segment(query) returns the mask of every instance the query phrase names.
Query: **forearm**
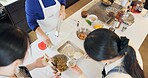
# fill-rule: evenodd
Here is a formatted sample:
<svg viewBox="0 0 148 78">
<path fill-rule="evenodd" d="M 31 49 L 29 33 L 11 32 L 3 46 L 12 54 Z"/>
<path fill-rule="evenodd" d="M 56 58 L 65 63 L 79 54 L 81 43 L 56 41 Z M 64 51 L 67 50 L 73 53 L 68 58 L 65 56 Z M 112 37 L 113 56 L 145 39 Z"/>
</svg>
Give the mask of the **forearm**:
<svg viewBox="0 0 148 78">
<path fill-rule="evenodd" d="M 61 6 L 60 10 L 64 12 L 65 12 L 65 5 L 61 5 Z"/>
<path fill-rule="evenodd" d="M 48 39 L 48 37 L 39 26 L 35 31 L 40 37 L 44 40 Z"/>
<path fill-rule="evenodd" d="M 69 68 L 79 77 L 77 78 L 88 78 L 86 76 L 80 68 L 76 65 Z"/>
<path fill-rule="evenodd" d="M 36 68 L 36 65 L 33 61 L 33 63 L 26 65 L 26 68 L 30 71 Z"/>
</svg>

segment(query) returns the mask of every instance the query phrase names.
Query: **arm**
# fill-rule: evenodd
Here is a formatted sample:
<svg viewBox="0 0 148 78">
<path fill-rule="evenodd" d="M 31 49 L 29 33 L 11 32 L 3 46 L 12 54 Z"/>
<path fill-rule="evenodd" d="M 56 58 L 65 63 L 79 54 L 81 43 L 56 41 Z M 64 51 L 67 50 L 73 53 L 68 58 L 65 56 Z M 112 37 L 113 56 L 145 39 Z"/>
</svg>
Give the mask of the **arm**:
<svg viewBox="0 0 148 78">
<path fill-rule="evenodd" d="M 41 37 L 45 43 L 46 44 L 50 47 L 52 46 L 52 42 L 51 42 L 49 37 L 44 33 L 37 22 L 37 18 L 40 19 L 44 19 L 44 15 L 43 17 L 42 13 L 43 15 L 42 11 L 43 12 L 38 2 L 37 4 L 37 1 L 34 1 L 26 0 L 25 7 L 26 14 L 27 22 L 30 28 L 36 32 L 38 34 L 40 35 L 38 36 L 42 36 Z M 36 11 L 36 10 L 40 13 L 41 13 L 40 16 Z M 34 5 L 35 3 L 36 7 L 32 6 L 33 5 Z M 38 18 L 37 15 L 39 15 L 39 16 Z"/>
<path fill-rule="evenodd" d="M 61 6 L 60 10 L 64 12 L 65 12 L 65 5 L 61 5 Z"/>
<path fill-rule="evenodd" d="M 61 5 L 60 11 L 60 15 L 59 15 L 61 19 L 64 19 L 66 17 L 65 6 L 66 5 Z"/>
<path fill-rule="evenodd" d="M 46 45 L 49 47 L 53 46 L 53 45 L 49 37 L 44 33 L 40 27 L 37 27 L 35 31 L 40 37 L 41 35 L 41 37 Z"/>
<path fill-rule="evenodd" d="M 80 68 L 76 65 L 74 67 L 70 67 L 70 68 L 74 73 L 78 75 L 78 78 L 88 78 L 86 76 Z"/>
<path fill-rule="evenodd" d="M 42 61 L 43 57 L 38 58 L 35 62 L 34 62 L 30 64 L 26 65 L 26 68 L 30 71 L 36 68 L 39 68 L 44 67 L 46 66 L 42 64 Z"/>
<path fill-rule="evenodd" d="M 36 14 L 34 10 L 35 9 L 32 5 L 33 3 L 37 4 L 38 3 L 28 0 L 26 0 L 25 5 L 26 18 L 28 25 L 32 30 L 36 30 L 36 29 L 39 25 L 38 26 Z"/>
<path fill-rule="evenodd" d="M 65 8 L 66 2 L 66 0 L 59 0 L 59 1 L 61 5 L 60 12 L 59 17 L 60 15 L 60 18 L 64 19 L 66 16 Z"/>
<path fill-rule="evenodd" d="M 32 63 L 25 66 L 29 71 L 30 71 L 36 68 L 36 67 L 35 63 Z"/>
</svg>

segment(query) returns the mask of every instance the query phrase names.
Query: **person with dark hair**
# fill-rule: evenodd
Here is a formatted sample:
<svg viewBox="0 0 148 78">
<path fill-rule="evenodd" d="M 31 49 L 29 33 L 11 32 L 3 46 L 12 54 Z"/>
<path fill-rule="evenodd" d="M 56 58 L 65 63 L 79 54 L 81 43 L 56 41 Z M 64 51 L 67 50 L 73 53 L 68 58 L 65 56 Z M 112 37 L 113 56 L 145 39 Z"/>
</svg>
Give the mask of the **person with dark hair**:
<svg viewBox="0 0 148 78">
<path fill-rule="evenodd" d="M 18 66 L 22 64 L 23 64 L 24 58 L 28 55 L 29 47 L 30 49 L 29 44 L 30 46 L 29 41 L 29 35 L 28 37 L 27 33 L 20 29 L 5 23 L 1 24 L 0 25 L 0 78 L 8 78 L 13 77 L 11 78 L 21 77 L 25 78 L 27 77 L 31 78 L 31 76 L 29 72 L 27 72 L 36 68 L 44 67 L 44 65 L 42 63 L 42 59 L 43 57 L 38 58 L 36 61 L 28 65 L 24 66 Z"/>
<path fill-rule="evenodd" d="M 140 66 L 139 66 L 134 49 L 130 46 L 128 45 L 129 39 L 125 38 L 127 37 L 121 37 L 121 39 L 118 35 L 111 31 L 107 29 L 102 29 L 104 28 L 95 30 L 88 35 L 84 42 L 84 46 L 85 50 L 88 55 L 88 56 L 96 61 L 104 63 L 104 65 L 102 73 L 102 78 L 144 78 L 144 73 Z M 77 66 L 70 68 L 75 72 L 80 76 L 82 76 L 78 78 L 87 78 L 83 73 L 81 69 L 76 65 Z"/>
<path fill-rule="evenodd" d="M 144 9 L 148 10 L 148 0 L 142 0 L 142 3 L 144 3 Z"/>
<path fill-rule="evenodd" d="M 147 10 L 144 16 L 144 17 L 148 17 L 148 0 L 142 0 L 142 1 L 144 4 L 144 9 L 146 9 Z"/>
</svg>

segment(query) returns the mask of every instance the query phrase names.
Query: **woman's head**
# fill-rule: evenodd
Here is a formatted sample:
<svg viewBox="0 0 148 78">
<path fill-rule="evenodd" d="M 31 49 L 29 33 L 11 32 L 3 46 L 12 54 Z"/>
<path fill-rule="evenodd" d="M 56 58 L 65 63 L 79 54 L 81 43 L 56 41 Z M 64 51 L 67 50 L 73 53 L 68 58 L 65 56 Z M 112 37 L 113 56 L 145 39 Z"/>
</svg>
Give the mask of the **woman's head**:
<svg viewBox="0 0 148 78">
<path fill-rule="evenodd" d="M 5 66 L 9 65 L 15 61 L 19 59 L 20 59 L 20 60 L 24 58 L 27 50 L 28 48 L 29 38 L 27 34 L 25 33 L 27 32 L 22 31 L 22 30 L 15 27 L 11 25 L 4 23 L 6 24 L 0 24 L 0 68 L 1 66 Z"/>
<path fill-rule="evenodd" d="M 84 42 L 84 46 L 85 50 L 88 55 L 88 56 L 97 61 L 101 61 L 110 60 L 118 56 L 122 56 L 125 55 L 123 62 L 123 66 L 127 73 L 131 75 L 134 78 L 144 78 L 144 73 L 140 66 L 139 66 L 134 49 L 130 46 L 128 46 L 128 41 L 130 40 L 125 37 L 123 37 L 119 38 L 119 36 L 113 32 L 107 29 L 98 29 L 96 30 L 95 30 L 88 35 Z M 129 61 L 130 59 L 130 63 Z"/>
<path fill-rule="evenodd" d="M 120 52 L 121 50 L 120 46 L 121 42 L 121 40 L 118 35 L 117 35 L 113 32 L 107 29 L 99 29 L 97 30 L 96 30 L 90 33 L 85 40 L 84 45 L 84 47 L 88 55 L 89 56 L 95 60 L 99 61 L 104 60 L 108 60 L 120 55 L 123 55 L 124 53 L 123 54 Z M 127 44 L 128 46 L 128 42 L 127 40 Z"/>
</svg>

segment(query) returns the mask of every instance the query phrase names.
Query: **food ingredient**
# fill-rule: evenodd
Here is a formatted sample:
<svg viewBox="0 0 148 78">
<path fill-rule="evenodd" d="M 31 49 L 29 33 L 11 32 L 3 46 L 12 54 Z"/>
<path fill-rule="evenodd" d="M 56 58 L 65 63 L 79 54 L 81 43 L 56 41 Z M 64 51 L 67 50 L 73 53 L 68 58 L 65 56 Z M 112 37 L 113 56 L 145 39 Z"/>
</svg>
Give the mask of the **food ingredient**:
<svg viewBox="0 0 148 78">
<path fill-rule="evenodd" d="M 88 36 L 83 32 L 79 32 L 77 36 L 78 36 L 79 39 L 83 40 Z"/>
<path fill-rule="evenodd" d="M 86 21 L 90 26 L 92 23 L 90 20 L 86 19 Z"/>
<path fill-rule="evenodd" d="M 53 58 L 54 62 L 54 66 L 61 72 L 65 71 L 65 69 L 66 71 L 68 67 L 66 63 L 67 63 L 68 59 L 68 57 L 63 54 L 57 54 L 59 55 L 55 55 Z"/>
<path fill-rule="evenodd" d="M 94 25 L 94 29 L 97 29 L 102 28 L 104 27 L 100 24 L 96 24 L 98 25 Z"/>
<path fill-rule="evenodd" d="M 86 11 L 82 11 L 81 14 L 82 18 L 86 18 L 88 16 L 88 12 Z"/>
</svg>

